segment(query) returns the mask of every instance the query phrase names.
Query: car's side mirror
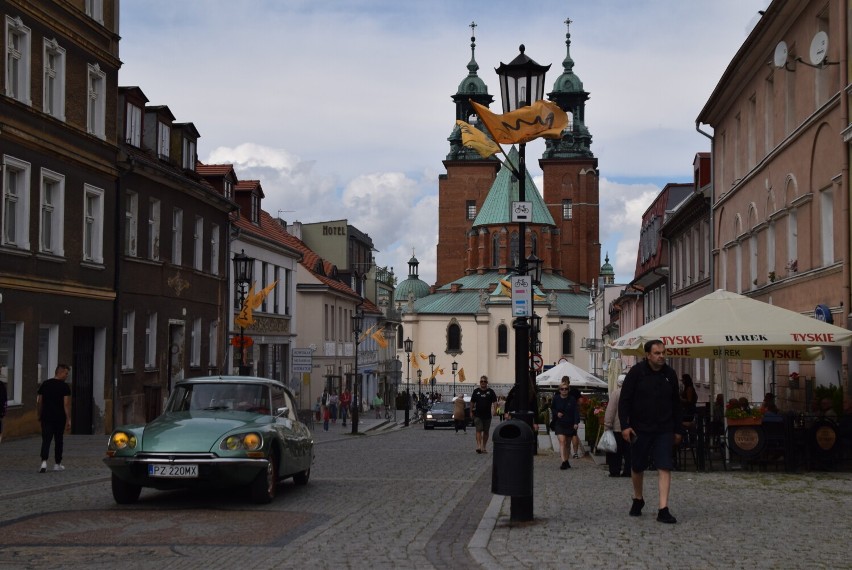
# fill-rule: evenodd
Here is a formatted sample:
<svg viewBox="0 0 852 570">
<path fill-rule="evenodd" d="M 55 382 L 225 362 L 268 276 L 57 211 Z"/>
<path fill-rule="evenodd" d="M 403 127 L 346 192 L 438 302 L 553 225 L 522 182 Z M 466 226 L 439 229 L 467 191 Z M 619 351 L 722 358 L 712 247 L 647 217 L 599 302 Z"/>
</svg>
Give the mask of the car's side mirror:
<svg viewBox="0 0 852 570">
<path fill-rule="evenodd" d="M 276 417 L 280 417 L 285 416 L 289 413 L 289 408 L 285 406 L 286 407 L 283 407 L 277 408 L 276 413 Z"/>
</svg>

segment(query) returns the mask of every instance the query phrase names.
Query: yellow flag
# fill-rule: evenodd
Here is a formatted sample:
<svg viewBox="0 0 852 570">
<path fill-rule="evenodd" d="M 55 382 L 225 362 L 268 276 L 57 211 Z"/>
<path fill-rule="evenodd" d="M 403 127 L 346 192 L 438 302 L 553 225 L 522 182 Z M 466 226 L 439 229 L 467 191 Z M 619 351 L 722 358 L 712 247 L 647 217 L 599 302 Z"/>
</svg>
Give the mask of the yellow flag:
<svg viewBox="0 0 852 570">
<path fill-rule="evenodd" d="M 376 331 L 372 333 L 372 337 L 379 346 L 384 349 L 388 347 L 388 342 L 384 335 L 383 331 L 381 329 L 377 329 Z"/>
<path fill-rule="evenodd" d="M 441 374 L 439 375 L 444 375 L 444 370 L 443 368 L 439 366 L 439 367 L 435 369 L 435 373 L 436 375 Z"/>
<path fill-rule="evenodd" d="M 483 158 L 487 158 L 502 151 L 501 147 L 489 138 L 480 130 L 464 121 L 456 120 L 457 124 L 460 128 L 462 136 L 462 142 L 463 146 L 470 148 L 477 152 Z"/>
<path fill-rule="evenodd" d="M 471 103 L 480 119 L 497 143 L 512 144 L 525 143 L 540 137 L 551 138 L 561 138 L 562 132 L 568 124 L 567 114 L 556 104 L 549 101 L 539 100 L 532 104 L 502 115 L 494 114 L 487 108 L 473 101 Z"/>
<path fill-rule="evenodd" d="M 421 352 L 419 354 L 419 358 L 424 361 L 428 360 L 428 356 L 425 353 Z"/>
<path fill-rule="evenodd" d="M 412 352 L 410 356 L 410 360 L 411 366 L 417 369 L 421 368 L 417 359 L 417 354 L 416 352 Z"/>
<path fill-rule="evenodd" d="M 364 331 L 361 335 L 358 340 L 359 343 L 365 341 L 368 337 L 372 335 L 374 329 L 376 328 L 377 324 L 372 325 L 367 331 Z"/>
<path fill-rule="evenodd" d="M 466 379 L 465 375 L 464 370 L 462 367 L 458 372 L 458 378 L 460 382 L 464 382 Z"/>
<path fill-rule="evenodd" d="M 278 279 L 257 293 L 254 293 L 254 282 L 251 286 L 239 313 L 234 320 L 235 324 L 242 328 L 247 328 L 254 323 L 253 314 L 253 310 L 259 308 L 264 300 L 274 288 L 278 284 Z"/>
</svg>

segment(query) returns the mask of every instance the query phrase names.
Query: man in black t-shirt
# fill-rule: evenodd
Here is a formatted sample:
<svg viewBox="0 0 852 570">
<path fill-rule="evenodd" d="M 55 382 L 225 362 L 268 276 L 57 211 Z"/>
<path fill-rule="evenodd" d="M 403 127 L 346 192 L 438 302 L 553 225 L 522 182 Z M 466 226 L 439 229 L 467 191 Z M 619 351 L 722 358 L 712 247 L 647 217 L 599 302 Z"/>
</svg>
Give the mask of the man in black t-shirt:
<svg viewBox="0 0 852 570">
<path fill-rule="evenodd" d="M 474 424 L 476 432 L 477 453 L 487 453 L 486 447 L 489 436 L 491 420 L 496 408 L 497 397 L 495 392 L 488 387 L 488 381 L 487 376 L 483 375 L 480 379 L 480 386 L 473 390 L 471 397 L 471 412 L 474 419 Z"/>
<path fill-rule="evenodd" d="M 46 472 L 47 460 L 49 456 L 51 441 L 55 439 L 54 455 L 55 459 L 54 471 L 61 471 L 65 469 L 62 463 L 65 431 L 70 430 L 71 424 L 71 393 L 70 388 L 66 382 L 70 369 L 69 365 L 59 364 L 56 368 L 54 378 L 46 380 L 39 386 L 37 400 L 38 417 L 41 423 L 42 433 L 41 460 L 40 473 Z"/>
</svg>

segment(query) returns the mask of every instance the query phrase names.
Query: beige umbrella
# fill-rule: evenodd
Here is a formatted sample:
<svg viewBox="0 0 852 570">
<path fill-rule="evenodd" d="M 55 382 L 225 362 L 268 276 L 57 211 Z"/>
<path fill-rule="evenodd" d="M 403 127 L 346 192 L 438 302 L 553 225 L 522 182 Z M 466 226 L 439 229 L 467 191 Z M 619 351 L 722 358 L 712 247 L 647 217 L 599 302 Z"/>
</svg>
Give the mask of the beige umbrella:
<svg viewBox="0 0 852 570">
<path fill-rule="evenodd" d="M 617 386 L 617 381 L 618 377 L 621 373 L 621 362 L 620 358 L 613 356 L 610 360 L 608 365 L 607 372 L 608 393 L 611 395 L 615 390 Z"/>
<path fill-rule="evenodd" d="M 848 346 L 852 341 L 852 331 L 779 307 L 720 289 L 622 336 L 612 343 L 612 348 L 624 354 L 644 355 L 643 344 L 649 340 L 660 339 L 666 345 L 666 357 L 707 358 L 800 361 L 822 358 L 821 346 Z"/>
</svg>

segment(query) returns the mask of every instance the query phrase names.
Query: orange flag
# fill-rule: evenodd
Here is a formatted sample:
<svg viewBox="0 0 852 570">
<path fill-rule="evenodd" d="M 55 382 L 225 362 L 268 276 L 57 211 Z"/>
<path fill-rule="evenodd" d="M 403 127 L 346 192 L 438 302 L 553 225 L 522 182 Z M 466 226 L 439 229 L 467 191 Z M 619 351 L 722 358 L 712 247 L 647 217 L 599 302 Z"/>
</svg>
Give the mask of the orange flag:
<svg viewBox="0 0 852 570">
<path fill-rule="evenodd" d="M 252 284 L 239 313 L 234 320 L 236 325 L 243 328 L 247 328 L 254 323 L 253 314 L 253 310 L 259 308 L 263 301 L 279 282 L 277 280 L 255 294 L 254 291 L 254 284 Z"/>
<path fill-rule="evenodd" d="M 372 333 L 372 337 L 379 346 L 384 349 L 388 347 L 388 342 L 383 333 L 382 329 L 378 329 Z"/>
<path fill-rule="evenodd" d="M 410 360 L 411 366 L 419 370 L 420 366 L 417 359 L 417 354 L 416 352 L 412 352 L 410 356 Z"/>
<path fill-rule="evenodd" d="M 562 132 L 568 124 L 567 114 L 556 104 L 549 101 L 539 100 L 534 103 L 511 112 L 500 115 L 493 113 L 487 108 L 471 100 L 472 105 L 476 111 L 480 119 L 496 142 L 507 144 L 516 144 L 528 142 L 540 137 L 549 138 L 561 138 Z"/>
<path fill-rule="evenodd" d="M 457 120 L 456 123 L 460 128 L 462 136 L 462 142 L 463 146 L 470 148 L 477 152 L 483 158 L 487 158 L 502 151 L 501 147 L 485 135 L 482 131 L 462 120 Z"/>
<path fill-rule="evenodd" d="M 458 372 L 458 377 L 460 382 L 465 382 L 466 379 L 465 375 L 464 370 L 462 367 Z"/>
</svg>

